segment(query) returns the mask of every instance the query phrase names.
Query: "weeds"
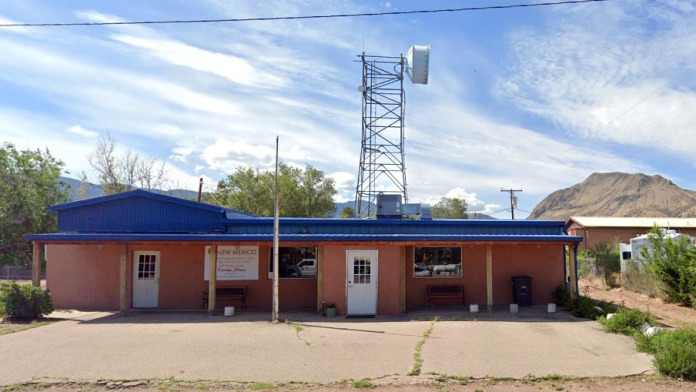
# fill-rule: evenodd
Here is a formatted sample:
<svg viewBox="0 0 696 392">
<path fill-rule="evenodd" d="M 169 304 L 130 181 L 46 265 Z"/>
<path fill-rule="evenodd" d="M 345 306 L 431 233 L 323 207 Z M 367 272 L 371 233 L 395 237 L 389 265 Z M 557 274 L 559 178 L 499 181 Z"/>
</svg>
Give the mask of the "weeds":
<svg viewBox="0 0 696 392">
<path fill-rule="evenodd" d="M 361 379 L 359 380 L 354 380 L 352 383 L 352 387 L 356 389 L 370 389 L 375 387 L 375 385 L 368 379 Z"/>
<path fill-rule="evenodd" d="M 254 382 L 256 383 L 250 384 L 249 389 L 257 391 L 262 390 L 267 390 L 275 388 L 275 385 L 268 383 L 258 382 Z"/>
<path fill-rule="evenodd" d="M 421 338 L 416 345 L 414 353 L 414 362 L 412 367 L 408 374 L 410 376 L 415 376 L 420 375 L 422 368 L 423 361 L 422 354 L 422 349 L 425 343 L 431 334 L 434 328 L 435 323 L 439 320 L 436 316 L 430 323 L 427 329 L 423 333 Z"/>
</svg>

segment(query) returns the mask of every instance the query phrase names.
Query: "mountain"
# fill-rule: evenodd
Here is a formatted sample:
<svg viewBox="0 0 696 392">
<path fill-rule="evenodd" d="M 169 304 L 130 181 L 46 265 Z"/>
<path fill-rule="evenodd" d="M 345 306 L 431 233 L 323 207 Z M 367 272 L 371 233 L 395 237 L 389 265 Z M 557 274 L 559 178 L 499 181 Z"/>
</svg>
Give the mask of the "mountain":
<svg viewBox="0 0 696 392">
<path fill-rule="evenodd" d="M 538 204 L 530 214 L 529 219 L 566 219 L 570 216 L 602 216 L 625 217 L 696 217 L 696 192 L 681 188 L 668 179 L 658 175 L 632 174 L 617 172 L 608 173 L 594 173 L 580 183 L 564 189 L 553 192 Z"/>
<path fill-rule="evenodd" d="M 79 180 L 62 176 L 59 179 L 59 183 L 62 188 L 68 192 L 69 201 L 75 201 L 83 199 L 98 197 L 104 195 L 103 191 L 100 185 L 94 184 L 87 182 L 83 183 Z M 170 190 L 153 190 L 156 192 L 172 196 L 190 200 L 197 200 L 197 192 L 185 189 L 172 189 Z"/>
</svg>

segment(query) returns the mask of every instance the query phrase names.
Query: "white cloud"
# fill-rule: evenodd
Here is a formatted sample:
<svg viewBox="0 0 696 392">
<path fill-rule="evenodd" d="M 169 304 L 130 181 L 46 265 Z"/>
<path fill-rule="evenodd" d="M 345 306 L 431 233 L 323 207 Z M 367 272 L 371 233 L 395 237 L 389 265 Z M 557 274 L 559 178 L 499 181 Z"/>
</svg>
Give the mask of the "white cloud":
<svg viewBox="0 0 696 392">
<path fill-rule="evenodd" d="M 443 101 L 434 101 L 432 109 L 421 115 L 415 115 L 409 129 L 408 162 L 408 180 L 412 200 L 430 200 L 440 197 L 453 189 L 461 188 L 482 193 L 487 190 L 488 195 L 497 194 L 501 186 L 523 187 L 526 194 L 538 197 L 581 180 L 593 171 L 620 170 L 632 172 L 651 169 L 604 151 L 568 143 L 527 128 L 500 123 L 478 114 L 470 107 L 452 97 Z M 431 118 L 441 119 L 436 123 L 431 122 Z M 420 129 L 428 129 L 426 133 Z"/>
<path fill-rule="evenodd" d="M 338 202 L 343 202 L 355 199 L 355 174 L 349 172 L 341 171 L 329 173 L 326 176 L 333 179 L 335 183 L 337 192 L 335 199 Z"/>
<path fill-rule="evenodd" d="M 555 20 L 547 28 L 518 32 L 512 36 L 510 42 L 515 54 L 514 66 L 499 85 L 501 95 L 509 98 L 518 106 L 540 115 L 577 135 L 592 140 L 644 147 L 670 153 L 675 152 L 683 157 L 690 157 L 696 148 L 696 110 L 696 85 L 692 77 L 696 69 L 696 10 L 693 2 L 676 1 L 651 3 L 650 7 L 643 7 L 641 1 L 607 3 L 602 13 L 597 13 L 595 8 L 579 8 L 554 14 Z"/>
<path fill-rule="evenodd" d="M 94 131 L 87 129 L 86 129 L 79 125 L 73 125 L 67 129 L 67 131 L 76 135 L 92 139 L 97 137 L 98 133 Z"/>
<path fill-rule="evenodd" d="M 269 145 L 253 144 L 247 142 L 218 139 L 203 150 L 201 157 L 211 168 L 224 171 L 230 172 L 237 168 L 246 166 L 255 167 L 269 166 L 273 163 L 275 154 L 275 149 Z"/>
<path fill-rule="evenodd" d="M 145 50 L 163 60 L 175 65 L 187 67 L 199 71 L 214 74 L 235 83 L 250 86 L 276 86 L 284 84 L 283 80 L 275 75 L 259 71 L 249 62 L 242 58 L 227 54 L 206 50 L 169 39 L 157 39 L 118 34 L 112 36 L 113 39 L 122 43 Z"/>
</svg>

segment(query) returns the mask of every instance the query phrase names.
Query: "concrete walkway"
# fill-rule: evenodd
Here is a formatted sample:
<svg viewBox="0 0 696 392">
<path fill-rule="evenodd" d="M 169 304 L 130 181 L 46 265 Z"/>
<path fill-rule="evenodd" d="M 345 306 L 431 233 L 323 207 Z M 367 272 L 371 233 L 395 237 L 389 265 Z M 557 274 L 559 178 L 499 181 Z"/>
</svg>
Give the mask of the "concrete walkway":
<svg viewBox="0 0 696 392">
<path fill-rule="evenodd" d="M 86 316 L 0 337 L 0 386 L 44 378 L 83 380 L 164 378 L 278 382 L 296 381 L 323 382 L 406 374 L 413 364 L 414 348 L 431 322 L 404 319 L 348 320 L 307 317 L 301 325 L 273 324 L 263 321 L 246 321 L 242 318 L 231 319 L 203 314 L 156 313 L 95 318 Z M 593 375 L 627 375 L 651 370 L 650 357 L 635 352 L 631 339 L 602 332 L 594 322 L 518 319 L 478 321 L 438 321 L 423 349 L 423 371 L 466 376 L 514 376 L 559 374 L 580 376 Z"/>
<path fill-rule="evenodd" d="M 605 333 L 597 322 L 589 321 L 566 322 L 562 321 L 537 322 L 495 321 L 461 322 L 445 321 L 437 323 L 429 340 L 423 348 L 423 371 L 474 377 L 505 377 L 520 378 L 528 375 L 545 376 L 553 374 L 582 377 L 589 376 L 622 376 L 651 371 L 652 356 L 636 352 L 633 339 L 626 336 Z"/>
</svg>

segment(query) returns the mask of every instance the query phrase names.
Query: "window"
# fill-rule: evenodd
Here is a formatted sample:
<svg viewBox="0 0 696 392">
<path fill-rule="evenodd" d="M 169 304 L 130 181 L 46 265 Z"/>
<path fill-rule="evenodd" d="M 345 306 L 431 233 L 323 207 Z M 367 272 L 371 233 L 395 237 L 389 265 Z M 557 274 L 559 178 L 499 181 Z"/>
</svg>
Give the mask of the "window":
<svg viewBox="0 0 696 392">
<path fill-rule="evenodd" d="M 368 259 L 358 258 L 353 261 L 353 284 L 369 284 L 371 281 L 371 261 Z"/>
<path fill-rule="evenodd" d="M 316 277 L 317 258 L 316 256 L 317 252 L 316 248 L 308 247 L 279 247 L 279 276 L 282 278 L 312 278 Z M 269 264 L 269 278 L 273 278 L 273 253 L 271 248 Z"/>
<path fill-rule="evenodd" d="M 138 261 L 138 268 L 137 275 L 139 280 L 154 280 L 156 277 L 156 256 L 151 254 L 140 254 Z"/>
<path fill-rule="evenodd" d="M 415 248 L 414 253 L 414 277 L 444 277 L 461 276 L 461 248 L 455 247 L 427 247 L 425 248 Z"/>
</svg>

